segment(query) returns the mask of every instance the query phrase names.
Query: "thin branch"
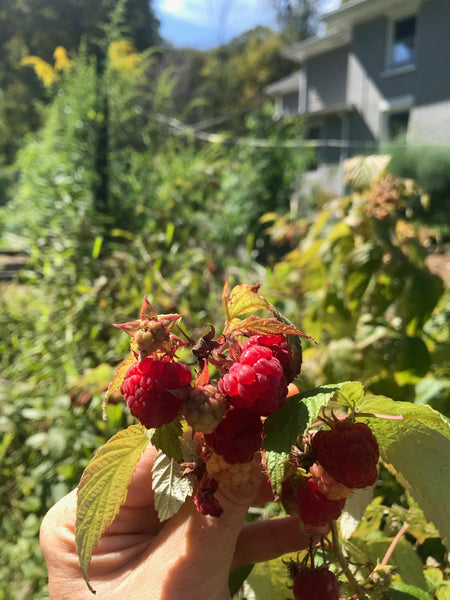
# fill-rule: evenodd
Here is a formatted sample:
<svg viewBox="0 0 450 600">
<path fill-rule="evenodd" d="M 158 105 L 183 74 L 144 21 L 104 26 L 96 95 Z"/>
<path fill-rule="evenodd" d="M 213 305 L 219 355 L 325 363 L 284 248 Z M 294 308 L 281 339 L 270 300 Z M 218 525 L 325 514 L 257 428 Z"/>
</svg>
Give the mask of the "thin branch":
<svg viewBox="0 0 450 600">
<path fill-rule="evenodd" d="M 336 521 L 332 520 L 331 523 L 333 550 L 334 555 L 347 579 L 350 585 L 355 592 L 357 598 L 361 600 L 365 600 L 366 596 L 365 592 L 361 585 L 357 581 L 349 566 L 340 546 L 339 535 Z"/>
</svg>

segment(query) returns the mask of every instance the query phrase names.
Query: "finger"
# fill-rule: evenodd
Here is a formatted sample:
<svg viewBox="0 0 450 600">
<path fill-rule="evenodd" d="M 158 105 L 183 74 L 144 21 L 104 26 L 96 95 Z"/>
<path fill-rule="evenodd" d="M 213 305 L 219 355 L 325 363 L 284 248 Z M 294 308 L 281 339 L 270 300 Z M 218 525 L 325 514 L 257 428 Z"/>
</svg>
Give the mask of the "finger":
<svg viewBox="0 0 450 600">
<path fill-rule="evenodd" d="M 232 569 L 248 564 L 267 561 L 281 556 L 286 553 L 298 551 L 309 547 L 311 534 L 327 534 L 327 528 L 318 528 L 306 533 L 301 531 L 298 517 L 282 517 L 268 520 L 255 521 L 244 525 L 237 541 L 232 565 Z"/>
</svg>

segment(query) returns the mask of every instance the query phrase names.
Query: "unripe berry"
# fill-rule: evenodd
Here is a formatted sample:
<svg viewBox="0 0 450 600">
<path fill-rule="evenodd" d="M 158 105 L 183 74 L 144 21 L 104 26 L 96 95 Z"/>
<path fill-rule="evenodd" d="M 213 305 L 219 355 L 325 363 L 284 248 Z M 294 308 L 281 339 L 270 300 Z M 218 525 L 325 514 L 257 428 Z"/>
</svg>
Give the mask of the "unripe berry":
<svg viewBox="0 0 450 600">
<path fill-rule="evenodd" d="M 210 433 L 216 428 L 224 414 L 226 409 L 226 403 L 224 395 L 219 392 L 216 386 L 209 384 L 202 386 L 197 386 L 189 390 L 183 406 L 182 411 L 189 425 L 197 432 Z"/>
<path fill-rule="evenodd" d="M 147 356 L 160 348 L 161 346 L 169 337 L 163 325 L 157 320 L 148 320 L 149 319 L 140 322 L 140 329 L 136 331 L 134 338 L 137 344 L 139 351 Z"/>
<path fill-rule="evenodd" d="M 229 485 L 236 486 L 246 482 L 250 480 L 254 469 L 255 459 L 250 462 L 230 464 L 226 462 L 223 456 L 213 453 L 208 459 L 206 463 L 206 468 L 208 475 L 216 480 L 220 483 L 225 483 Z"/>
</svg>

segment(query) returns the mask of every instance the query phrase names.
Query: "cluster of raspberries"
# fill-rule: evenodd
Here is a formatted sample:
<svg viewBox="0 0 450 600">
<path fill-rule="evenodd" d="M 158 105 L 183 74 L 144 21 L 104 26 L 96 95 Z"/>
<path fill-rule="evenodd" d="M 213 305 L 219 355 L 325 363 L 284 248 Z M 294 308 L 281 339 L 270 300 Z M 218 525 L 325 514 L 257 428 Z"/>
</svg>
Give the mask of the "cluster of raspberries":
<svg viewBox="0 0 450 600">
<path fill-rule="evenodd" d="M 354 489 L 361 489 L 374 484 L 378 476 L 377 464 L 379 457 L 379 450 L 377 440 L 368 426 L 363 423 L 347 420 L 334 422 L 331 429 L 318 431 L 312 438 L 312 446 L 313 454 L 316 460 L 310 468 L 310 477 L 303 480 L 298 489 L 296 498 L 299 516 L 305 524 L 317 527 L 325 525 L 330 521 L 339 517 L 344 507 L 346 499 Z"/>
<path fill-rule="evenodd" d="M 281 335 L 254 335 L 241 345 L 239 357 L 219 380 L 217 385 L 191 386 L 192 376 L 190 369 L 185 364 L 174 362 L 170 357 L 156 358 L 154 354 L 134 364 L 127 373 L 120 389 L 132 414 L 147 428 L 156 428 L 171 422 L 182 414 L 194 430 L 203 434 L 207 445 L 213 453 L 220 456 L 230 465 L 250 462 L 262 444 L 263 423 L 261 418 L 269 415 L 283 406 L 288 392 L 288 385 L 298 373 L 292 371 L 286 339 Z M 204 497 L 212 496 L 215 484 L 209 480 Z"/>
</svg>

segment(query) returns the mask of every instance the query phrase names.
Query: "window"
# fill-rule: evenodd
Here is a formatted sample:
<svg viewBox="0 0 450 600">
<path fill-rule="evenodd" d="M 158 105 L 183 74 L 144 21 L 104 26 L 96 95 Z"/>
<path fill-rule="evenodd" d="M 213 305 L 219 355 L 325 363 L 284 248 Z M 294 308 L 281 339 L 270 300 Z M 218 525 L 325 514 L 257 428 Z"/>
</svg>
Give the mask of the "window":
<svg viewBox="0 0 450 600">
<path fill-rule="evenodd" d="M 405 111 L 389 113 L 387 116 L 387 135 L 389 141 L 404 141 L 406 138 L 409 120 L 410 110 L 405 110 Z"/>
<path fill-rule="evenodd" d="M 394 68 L 414 64 L 416 57 L 416 16 L 408 16 L 410 17 L 399 19 L 393 23 L 392 32 L 390 63 L 389 67 Z"/>
</svg>

